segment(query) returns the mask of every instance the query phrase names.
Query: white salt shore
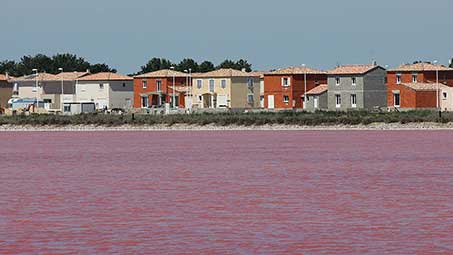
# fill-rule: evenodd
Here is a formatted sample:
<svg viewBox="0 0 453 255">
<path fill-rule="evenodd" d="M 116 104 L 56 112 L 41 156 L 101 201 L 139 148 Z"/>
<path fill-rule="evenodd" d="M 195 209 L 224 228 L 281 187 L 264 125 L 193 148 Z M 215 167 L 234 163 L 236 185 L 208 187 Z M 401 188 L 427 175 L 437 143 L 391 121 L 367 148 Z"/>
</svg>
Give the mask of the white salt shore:
<svg viewBox="0 0 453 255">
<path fill-rule="evenodd" d="M 176 124 L 171 126 L 165 125 L 148 125 L 138 126 L 128 125 L 114 126 L 78 125 L 56 126 L 43 126 L 21 125 L 0 125 L 0 131 L 77 131 L 230 131 L 279 131 L 328 130 L 411 130 L 453 130 L 453 122 L 444 124 L 440 123 L 433 123 L 425 122 L 423 123 L 407 123 L 409 124 L 392 123 L 388 124 L 384 123 L 374 123 L 367 125 L 343 125 L 321 126 L 308 126 L 286 125 L 245 126 L 231 125 L 227 126 L 205 125 L 205 126 L 181 124 Z"/>
</svg>

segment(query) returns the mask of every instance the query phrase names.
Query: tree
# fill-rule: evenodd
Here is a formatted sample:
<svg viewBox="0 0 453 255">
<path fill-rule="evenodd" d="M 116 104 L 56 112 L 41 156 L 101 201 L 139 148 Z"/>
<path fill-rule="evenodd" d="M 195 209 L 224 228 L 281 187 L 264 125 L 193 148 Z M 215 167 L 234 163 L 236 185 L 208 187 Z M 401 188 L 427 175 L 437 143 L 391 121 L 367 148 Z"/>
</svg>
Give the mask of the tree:
<svg viewBox="0 0 453 255">
<path fill-rule="evenodd" d="M 67 53 L 65 54 L 57 54 L 52 57 L 53 65 L 53 71 L 58 71 L 59 68 L 63 68 L 64 72 L 84 71 L 91 68 L 91 65 L 83 58 L 75 56 L 77 55 Z"/>
<path fill-rule="evenodd" d="M 33 69 L 38 69 L 39 72 L 42 72 L 55 73 L 55 71 L 53 63 L 51 58 L 45 55 L 41 54 L 38 54 L 34 56 L 23 56 L 17 66 L 17 70 L 18 74 L 22 75 L 31 74 Z"/>
<path fill-rule="evenodd" d="M 236 69 L 236 63 L 233 61 L 227 59 L 227 60 L 224 61 L 215 68 L 217 69 Z"/>
<path fill-rule="evenodd" d="M 252 65 L 247 62 L 249 61 L 242 59 L 241 59 L 235 62 L 227 59 L 228 60 L 223 61 L 217 68 L 217 69 L 226 68 L 228 69 L 229 68 L 237 70 L 241 70 L 245 69 L 245 71 L 250 72 L 252 71 Z"/>
<path fill-rule="evenodd" d="M 184 59 L 176 66 L 176 70 L 182 72 L 186 70 L 189 71 L 190 68 L 192 72 L 198 72 L 199 66 L 197 62 L 192 59 Z"/>
<path fill-rule="evenodd" d="M 13 76 L 20 76 L 20 75 L 17 71 L 17 63 L 14 61 L 5 60 L 5 61 L 0 62 L 0 74 L 3 74 L 8 73 Z"/>
<path fill-rule="evenodd" d="M 237 70 L 240 70 L 245 69 L 246 72 L 251 72 L 252 70 L 252 65 L 247 62 L 249 61 L 242 59 L 241 59 L 236 62 L 236 66 Z"/>
<path fill-rule="evenodd" d="M 107 64 L 103 63 L 104 64 L 98 64 L 90 65 L 89 69 L 90 71 L 90 73 L 94 74 L 102 72 L 109 72 L 116 73 L 117 71 L 116 69 L 110 68 Z"/>
<path fill-rule="evenodd" d="M 170 69 L 170 68 L 172 65 L 171 61 L 168 60 L 164 58 L 153 58 L 147 62 L 144 66 L 141 66 L 141 71 L 137 73 L 140 74 L 142 74 L 150 72 L 152 72 L 164 69 Z"/>
<path fill-rule="evenodd" d="M 203 73 L 208 72 L 215 70 L 215 67 L 213 63 L 209 61 L 205 61 L 201 63 L 198 68 L 198 72 L 199 72 Z"/>
</svg>

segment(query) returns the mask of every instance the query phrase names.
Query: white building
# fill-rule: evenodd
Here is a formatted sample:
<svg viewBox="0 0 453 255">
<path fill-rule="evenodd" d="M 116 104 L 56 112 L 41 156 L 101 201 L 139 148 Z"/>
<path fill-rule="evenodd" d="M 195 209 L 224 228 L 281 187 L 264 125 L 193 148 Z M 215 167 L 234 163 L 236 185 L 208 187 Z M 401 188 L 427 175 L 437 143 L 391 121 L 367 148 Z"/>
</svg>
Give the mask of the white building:
<svg viewBox="0 0 453 255">
<path fill-rule="evenodd" d="M 76 84 L 76 102 L 94 102 L 97 110 L 118 108 L 125 109 L 131 109 L 133 100 L 133 78 L 128 76 L 107 72 L 99 73 L 85 76 L 79 79 Z"/>
</svg>

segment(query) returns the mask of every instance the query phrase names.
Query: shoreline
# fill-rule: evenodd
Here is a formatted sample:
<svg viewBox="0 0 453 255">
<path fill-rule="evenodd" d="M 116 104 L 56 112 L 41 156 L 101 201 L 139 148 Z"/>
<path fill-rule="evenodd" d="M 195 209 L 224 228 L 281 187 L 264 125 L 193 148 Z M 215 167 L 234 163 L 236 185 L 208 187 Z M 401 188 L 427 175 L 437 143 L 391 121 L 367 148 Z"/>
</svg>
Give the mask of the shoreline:
<svg viewBox="0 0 453 255">
<path fill-rule="evenodd" d="M 171 126 L 159 124 L 155 125 L 124 125 L 116 126 L 94 125 L 67 125 L 63 126 L 53 125 L 36 126 L 30 125 L 0 125 L 0 132 L 75 132 L 86 132 L 125 131 L 338 131 L 359 130 L 367 131 L 404 130 L 408 131 L 415 130 L 453 130 L 453 122 L 445 123 L 424 122 L 420 123 L 409 123 L 405 124 L 397 123 L 372 123 L 368 125 L 358 124 L 360 125 L 336 125 L 324 126 L 320 125 L 316 126 L 279 125 L 246 126 L 230 125 L 226 126 L 206 125 L 202 126 L 198 125 L 180 124 L 176 124 Z"/>
</svg>

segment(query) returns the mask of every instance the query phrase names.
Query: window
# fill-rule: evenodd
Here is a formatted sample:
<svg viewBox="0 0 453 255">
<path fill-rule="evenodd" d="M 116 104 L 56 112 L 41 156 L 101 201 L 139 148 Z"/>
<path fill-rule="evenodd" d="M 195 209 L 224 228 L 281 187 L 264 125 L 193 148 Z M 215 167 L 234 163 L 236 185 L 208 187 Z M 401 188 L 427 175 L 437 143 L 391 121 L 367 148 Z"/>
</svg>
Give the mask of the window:
<svg viewBox="0 0 453 255">
<path fill-rule="evenodd" d="M 351 106 L 352 108 L 356 108 L 357 106 L 357 98 L 355 94 L 352 94 L 351 97 Z"/>
<path fill-rule="evenodd" d="M 291 86 L 290 85 L 290 78 L 286 77 L 284 78 L 282 78 L 282 86 L 287 87 Z"/>
<path fill-rule="evenodd" d="M 289 101 L 289 96 L 285 95 L 284 97 L 283 95 L 283 101 L 284 103 L 288 103 Z"/>
<path fill-rule="evenodd" d="M 310 98 L 307 94 L 307 102 L 311 101 L 310 100 Z M 304 97 L 303 100 L 304 102 Z"/>
<path fill-rule="evenodd" d="M 254 96 L 252 95 L 248 95 L 247 97 L 247 101 L 249 104 L 253 104 L 254 100 Z"/>
<path fill-rule="evenodd" d="M 142 86 L 145 90 L 147 87 L 147 82 L 148 81 L 144 80 L 142 82 Z"/>
<path fill-rule="evenodd" d="M 104 84 L 102 83 L 99 84 L 99 89 L 102 89 L 100 90 L 104 89 Z"/>
<path fill-rule="evenodd" d="M 203 80 L 197 80 L 197 88 L 200 89 L 202 88 L 203 84 Z"/>
<path fill-rule="evenodd" d="M 248 78 L 248 79 L 247 83 L 249 88 L 253 88 L 254 83 L 253 78 Z"/>
<path fill-rule="evenodd" d="M 356 84 L 356 79 L 354 76 L 352 79 L 352 85 L 355 86 Z"/>
<path fill-rule="evenodd" d="M 448 95 L 447 92 L 443 92 L 442 95 L 444 100 L 447 99 Z"/>
<path fill-rule="evenodd" d="M 340 79 L 338 76 L 336 79 L 335 77 L 336 86 L 339 86 L 340 84 Z"/>
<path fill-rule="evenodd" d="M 340 94 L 336 94 L 335 96 L 336 104 L 336 108 L 340 108 L 341 106 L 341 96 Z"/>
<path fill-rule="evenodd" d="M 394 94 L 394 107 L 400 107 L 400 94 Z"/>
<path fill-rule="evenodd" d="M 401 74 L 397 74 L 396 77 L 396 82 L 397 84 L 401 84 Z"/>
<path fill-rule="evenodd" d="M 71 112 L 71 105 L 64 105 L 64 107 L 63 111 L 66 112 Z"/>
<path fill-rule="evenodd" d="M 222 80 L 221 81 L 221 88 L 224 89 L 226 88 L 226 80 L 224 79 Z"/>
<path fill-rule="evenodd" d="M 209 91 L 212 93 L 214 93 L 215 86 L 215 82 L 212 78 L 210 81 L 209 79 Z"/>
<path fill-rule="evenodd" d="M 161 91 L 162 81 L 160 80 L 156 80 L 156 91 L 159 91 L 157 92 Z"/>
<path fill-rule="evenodd" d="M 386 75 L 384 78 L 384 84 L 387 84 L 388 80 Z"/>
<path fill-rule="evenodd" d="M 142 108 L 147 108 L 149 106 L 148 101 L 149 100 L 148 97 L 144 96 L 143 98 L 142 96 Z"/>
<path fill-rule="evenodd" d="M 413 74 L 412 75 L 412 83 L 417 83 L 417 74 L 415 73 Z"/>
<path fill-rule="evenodd" d="M 126 83 L 122 83 L 123 88 L 126 87 Z"/>
</svg>

